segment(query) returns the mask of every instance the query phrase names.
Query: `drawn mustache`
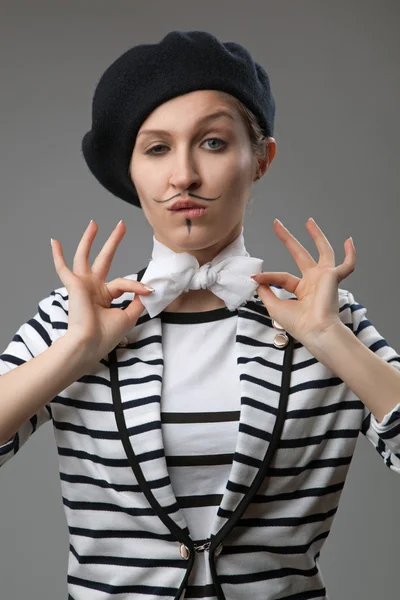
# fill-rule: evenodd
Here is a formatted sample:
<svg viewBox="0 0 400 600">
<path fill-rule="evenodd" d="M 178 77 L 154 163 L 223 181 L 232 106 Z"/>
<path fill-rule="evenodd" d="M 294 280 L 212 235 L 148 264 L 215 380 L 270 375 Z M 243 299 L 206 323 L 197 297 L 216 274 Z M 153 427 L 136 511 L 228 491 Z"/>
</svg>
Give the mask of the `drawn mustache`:
<svg viewBox="0 0 400 600">
<path fill-rule="evenodd" d="M 207 201 L 212 201 L 216 200 L 221 197 L 222 194 L 215 198 L 205 198 L 201 196 L 192 193 L 189 193 L 184 196 L 191 197 Z M 164 203 L 169 201 L 177 197 L 179 197 L 183 195 L 184 194 L 177 194 L 166 200 L 158 200 L 154 198 L 152 199 L 156 202 L 160 203 Z"/>
</svg>

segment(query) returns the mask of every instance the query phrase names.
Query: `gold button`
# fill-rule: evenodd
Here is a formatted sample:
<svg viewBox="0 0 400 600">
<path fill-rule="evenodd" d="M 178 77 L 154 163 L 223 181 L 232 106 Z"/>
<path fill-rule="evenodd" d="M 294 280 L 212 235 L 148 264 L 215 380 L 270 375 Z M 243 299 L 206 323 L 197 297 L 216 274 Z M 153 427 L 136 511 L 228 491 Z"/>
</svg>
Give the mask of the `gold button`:
<svg viewBox="0 0 400 600">
<path fill-rule="evenodd" d="M 119 341 L 118 347 L 126 347 L 128 345 L 129 341 L 127 337 L 125 335 L 120 342 Z"/>
<path fill-rule="evenodd" d="M 281 334 L 277 334 L 274 339 L 274 345 L 279 348 L 285 347 L 288 343 L 289 339 L 285 332 L 285 334 L 279 333 Z"/>
<path fill-rule="evenodd" d="M 223 546 L 223 545 L 221 542 L 217 547 L 215 551 L 215 555 L 217 556 L 221 553 Z"/>
<path fill-rule="evenodd" d="M 182 544 L 180 546 L 180 552 L 181 556 L 185 559 L 189 559 L 190 555 L 190 551 L 188 547 L 186 545 Z"/>
<path fill-rule="evenodd" d="M 285 328 L 280 325 L 276 320 L 272 320 L 273 327 L 279 330 L 284 330 Z"/>
</svg>

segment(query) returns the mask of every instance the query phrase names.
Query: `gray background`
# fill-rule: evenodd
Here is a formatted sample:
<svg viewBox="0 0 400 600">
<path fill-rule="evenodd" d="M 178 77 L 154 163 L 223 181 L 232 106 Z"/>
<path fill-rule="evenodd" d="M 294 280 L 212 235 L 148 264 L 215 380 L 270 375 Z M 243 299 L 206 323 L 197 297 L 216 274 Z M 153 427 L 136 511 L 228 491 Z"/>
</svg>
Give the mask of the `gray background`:
<svg viewBox="0 0 400 600">
<path fill-rule="evenodd" d="M 225 41 L 241 42 L 268 71 L 277 105 L 275 133 L 277 154 L 268 173 L 254 189 L 254 203 L 244 222 L 246 247 L 252 255 L 264 258 L 264 270 L 288 271 L 301 277 L 293 258 L 273 232 L 273 218 L 277 216 L 317 259 L 317 251 L 304 225 L 312 215 L 332 243 L 338 264 L 344 260 L 344 240 L 352 234 L 357 252 L 356 271 L 340 284 L 368 309 L 367 316 L 392 347 L 400 351 L 399 289 L 399 105 L 399 5 L 398 1 L 231 1 L 108 2 L 97 0 L 82 2 L 2 0 L 0 15 L 0 191 L 1 352 L 5 348 L 20 325 L 35 314 L 38 301 L 62 284 L 54 270 L 49 237 L 60 239 L 70 267 L 78 243 L 91 217 L 100 225 L 91 258 L 96 255 L 121 217 L 128 227 L 107 279 L 136 272 L 150 260 L 153 234 L 141 210 L 112 196 L 98 184 L 87 168 L 80 151 L 81 138 L 90 126 L 91 99 L 96 83 L 107 66 L 133 44 L 157 42 L 170 30 L 204 29 Z M 56 448 L 51 424 L 44 425 L 0 472 L 0 595 L 2 600 L 28 600 L 66 599 L 68 533 L 61 500 Z M 400 476 L 390 470 L 361 433 L 337 515 L 321 555 L 322 569 L 330 600 L 350 600 L 398 597 L 398 507 L 400 503 Z"/>
</svg>

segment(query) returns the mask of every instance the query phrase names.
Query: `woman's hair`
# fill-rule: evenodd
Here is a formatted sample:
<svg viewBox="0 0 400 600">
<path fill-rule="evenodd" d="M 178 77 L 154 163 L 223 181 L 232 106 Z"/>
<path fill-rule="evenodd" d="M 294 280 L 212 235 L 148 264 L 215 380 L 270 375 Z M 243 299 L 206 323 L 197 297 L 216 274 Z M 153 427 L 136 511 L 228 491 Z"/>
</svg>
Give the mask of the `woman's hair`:
<svg viewBox="0 0 400 600">
<path fill-rule="evenodd" d="M 229 97 L 234 103 L 242 116 L 247 127 L 253 152 L 257 159 L 262 159 L 265 157 L 266 149 L 266 142 L 267 136 L 264 135 L 255 115 L 237 98 L 226 92 L 221 92 L 221 94 Z"/>
<path fill-rule="evenodd" d="M 222 92 L 220 93 L 230 98 L 235 104 L 243 118 L 248 130 L 253 153 L 256 159 L 264 159 L 268 154 L 268 148 L 266 148 L 266 142 L 267 136 L 264 135 L 255 115 L 237 98 L 226 92 Z M 254 198 L 251 196 L 246 206 L 246 211 L 252 206 Z"/>
</svg>

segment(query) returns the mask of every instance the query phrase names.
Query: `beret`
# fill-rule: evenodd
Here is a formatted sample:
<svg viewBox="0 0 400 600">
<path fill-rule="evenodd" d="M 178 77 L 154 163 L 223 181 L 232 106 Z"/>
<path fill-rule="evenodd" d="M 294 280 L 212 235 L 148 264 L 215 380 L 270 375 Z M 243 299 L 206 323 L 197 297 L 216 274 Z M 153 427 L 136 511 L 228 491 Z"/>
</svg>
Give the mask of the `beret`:
<svg viewBox="0 0 400 600">
<path fill-rule="evenodd" d="M 269 77 L 265 69 L 254 61 L 248 50 L 236 42 L 222 42 L 209 32 L 197 31 L 171 31 L 157 43 L 136 45 L 119 56 L 104 72 L 95 89 L 92 102 L 92 127 L 83 137 L 81 147 L 84 159 L 91 172 L 102 186 L 118 198 L 141 208 L 139 197 L 130 176 L 129 168 L 136 137 L 142 123 L 157 106 L 177 96 L 197 90 L 219 90 L 233 95 L 255 114 L 264 135 L 273 136 L 275 109 L 275 102 L 271 92 Z"/>
</svg>

